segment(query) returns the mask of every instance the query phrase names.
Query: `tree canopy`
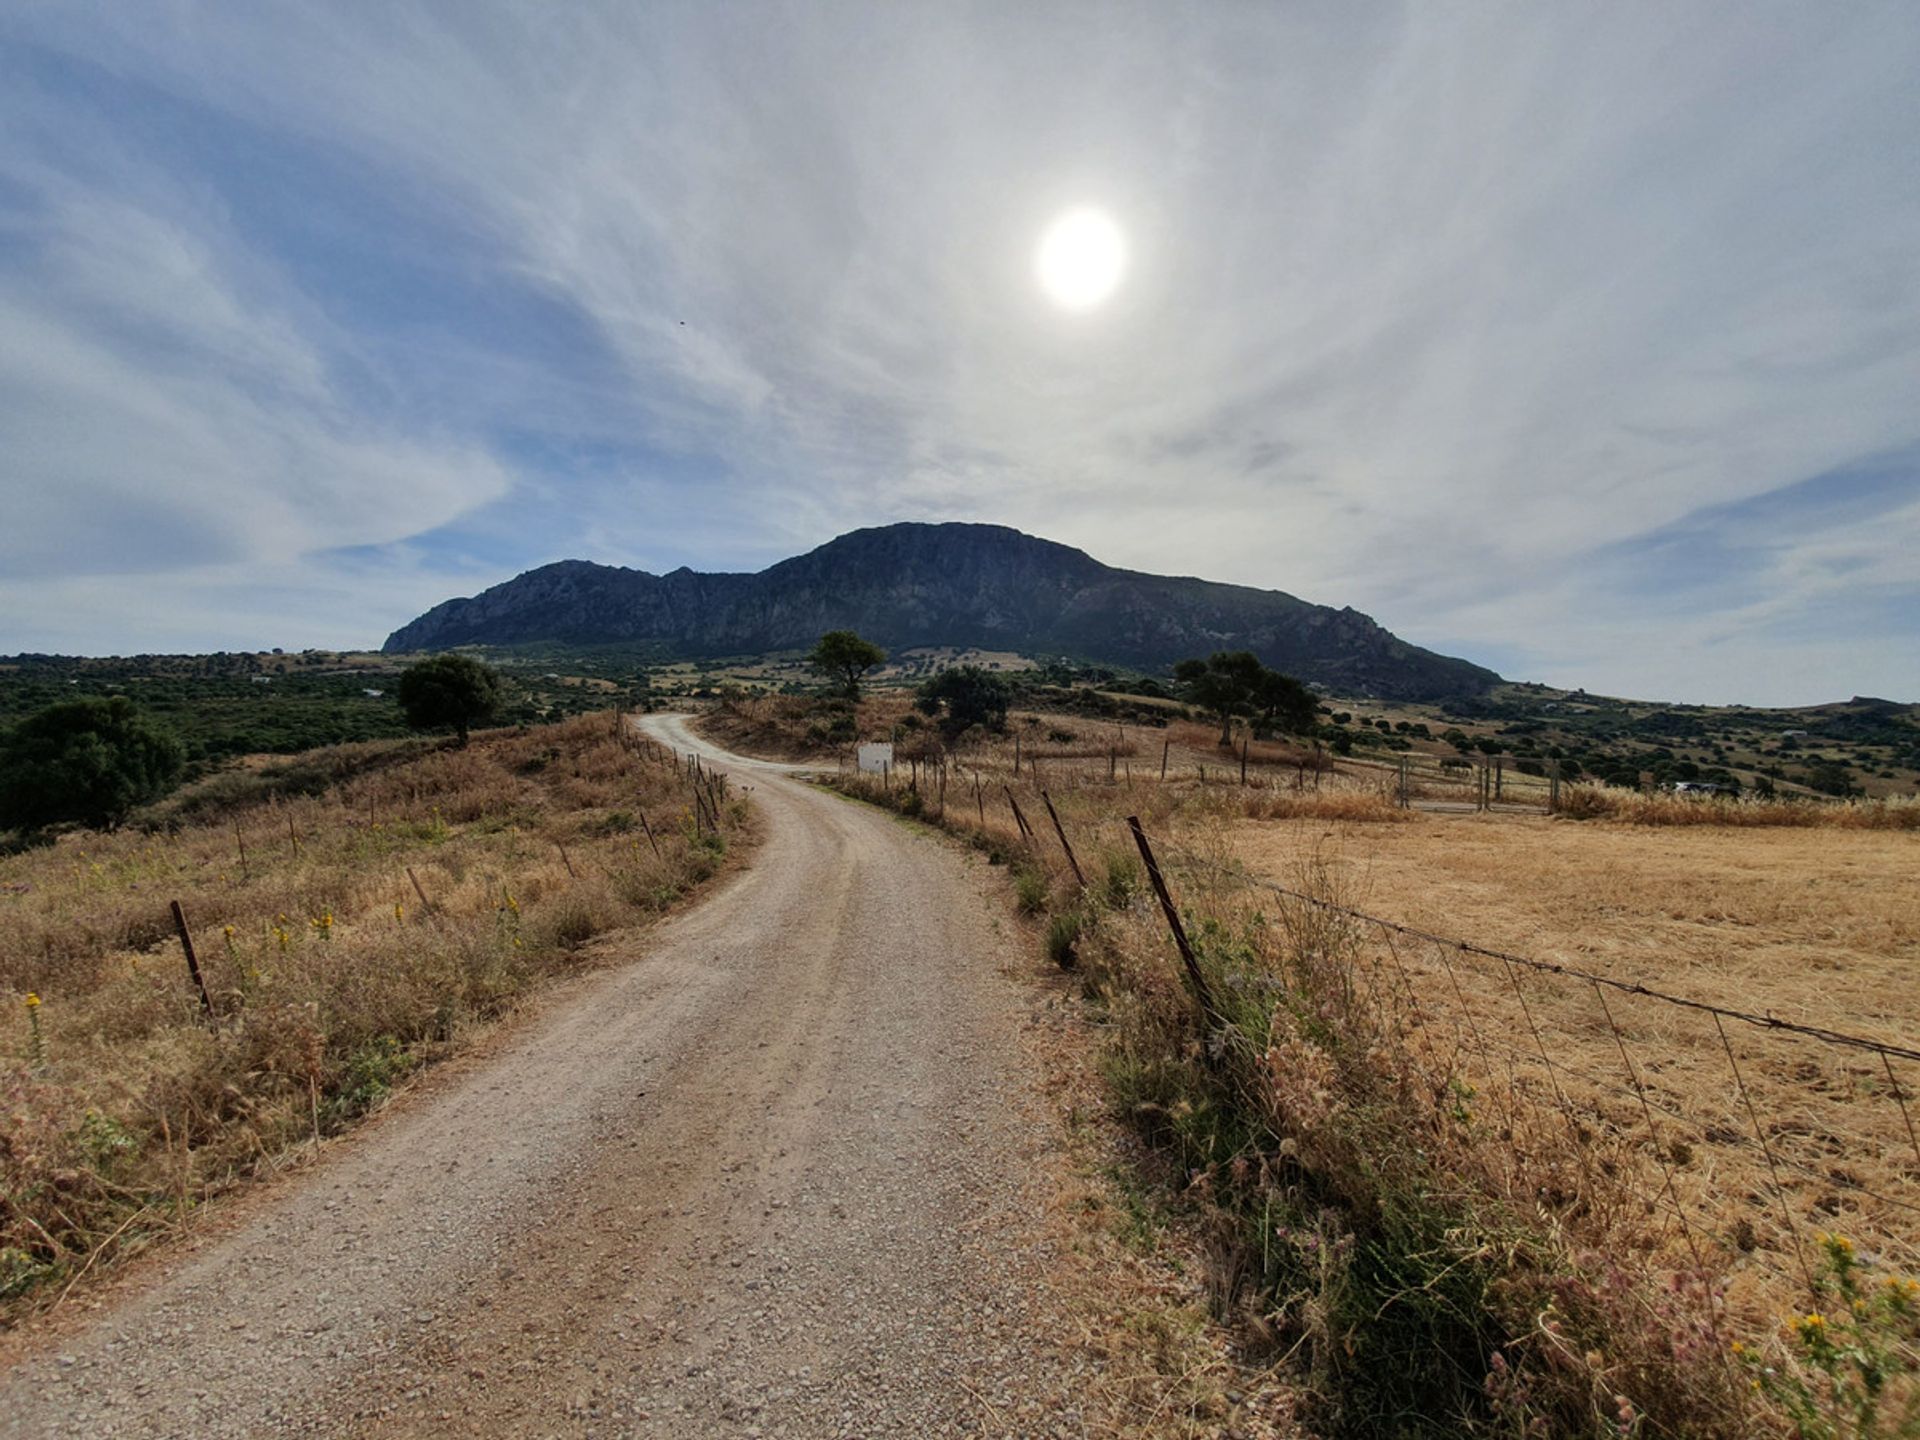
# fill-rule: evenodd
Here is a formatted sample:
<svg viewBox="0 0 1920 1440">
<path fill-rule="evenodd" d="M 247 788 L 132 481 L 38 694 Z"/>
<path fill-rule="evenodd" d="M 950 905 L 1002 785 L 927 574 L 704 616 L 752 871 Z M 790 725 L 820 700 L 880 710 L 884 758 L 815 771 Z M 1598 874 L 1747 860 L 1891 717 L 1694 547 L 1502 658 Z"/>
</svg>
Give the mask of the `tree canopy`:
<svg viewBox="0 0 1920 1440">
<path fill-rule="evenodd" d="M 1317 707 L 1312 694 L 1297 679 L 1265 667 L 1250 651 L 1219 652 L 1205 659 L 1181 660 L 1173 670 L 1189 702 L 1221 719 L 1221 745 L 1230 745 L 1232 720 L 1237 716 L 1249 717 L 1258 729 L 1298 733 L 1313 726 Z"/>
<path fill-rule="evenodd" d="M 1004 729 L 1012 692 L 1004 678 L 976 666 L 961 666 L 943 671 L 919 686 L 915 707 L 935 719 L 944 737 L 951 741 L 975 726 L 997 731 Z"/>
<path fill-rule="evenodd" d="M 851 699 L 858 699 L 864 675 L 885 663 L 887 656 L 883 650 L 851 630 L 836 630 L 824 634 L 807 657 L 808 664 L 827 679 L 836 689 Z"/>
<path fill-rule="evenodd" d="M 500 675 L 494 669 L 470 657 L 456 654 L 441 654 L 416 663 L 404 671 L 398 683 L 397 697 L 410 726 L 418 730 L 455 729 L 462 745 L 467 744 L 470 728 L 491 718 L 498 711 L 504 694 Z"/>
<path fill-rule="evenodd" d="M 121 822 L 135 807 L 161 797 L 171 789 L 184 767 L 184 749 L 177 738 L 144 715 L 126 696 L 62 701 L 33 714 L 0 738 L 0 826 L 31 832 L 64 821 L 108 828 Z"/>
</svg>

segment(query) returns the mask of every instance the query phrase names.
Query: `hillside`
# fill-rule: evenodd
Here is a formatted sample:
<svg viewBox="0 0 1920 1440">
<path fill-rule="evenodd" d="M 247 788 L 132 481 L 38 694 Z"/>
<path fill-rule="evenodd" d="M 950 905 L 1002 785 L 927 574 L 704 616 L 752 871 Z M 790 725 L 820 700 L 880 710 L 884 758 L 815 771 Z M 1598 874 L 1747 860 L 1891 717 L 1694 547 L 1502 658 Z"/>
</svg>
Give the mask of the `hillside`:
<svg viewBox="0 0 1920 1440">
<path fill-rule="evenodd" d="M 655 648 L 663 658 L 716 657 L 805 647 L 828 629 L 852 627 L 885 646 L 962 645 L 1072 657 L 1150 669 L 1218 649 L 1251 649 L 1269 664 L 1341 693 L 1410 700 L 1479 694 L 1499 680 L 1490 670 L 1405 643 L 1357 610 L 1314 605 L 1283 592 L 1112 568 L 1073 548 L 992 525 L 909 523 L 856 531 L 755 574 L 704 574 L 683 567 L 665 575 L 574 560 L 548 564 L 470 598 L 448 600 L 390 635 L 387 653 L 429 651 L 470 644 L 630 644 Z"/>
</svg>

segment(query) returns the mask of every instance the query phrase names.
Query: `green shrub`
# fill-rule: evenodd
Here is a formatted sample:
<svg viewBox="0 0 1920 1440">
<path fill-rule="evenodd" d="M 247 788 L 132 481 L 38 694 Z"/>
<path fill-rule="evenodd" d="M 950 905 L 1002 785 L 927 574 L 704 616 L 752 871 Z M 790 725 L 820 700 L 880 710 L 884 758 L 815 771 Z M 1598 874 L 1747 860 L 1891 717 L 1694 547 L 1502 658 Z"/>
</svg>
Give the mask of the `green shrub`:
<svg viewBox="0 0 1920 1440">
<path fill-rule="evenodd" d="M 1081 915 L 1077 910 L 1065 910 L 1055 914 L 1050 921 L 1046 937 L 1046 948 L 1049 958 L 1061 969 L 1072 969 L 1077 958 L 1076 948 L 1084 926 Z"/>
<path fill-rule="evenodd" d="M 29 831 L 68 821 L 102 829 L 119 824 L 135 807 L 153 801 L 172 788 L 185 765 L 184 748 L 175 736 L 154 724 L 123 695 L 105 699 L 80 699 L 48 706 L 0 737 L 0 826 Z"/>
<path fill-rule="evenodd" d="M 1049 883 L 1045 873 L 1030 863 L 1015 865 L 1013 872 L 1017 904 L 1022 914 L 1037 915 L 1046 909 L 1049 892 Z"/>
<path fill-rule="evenodd" d="M 1109 850 L 1101 856 L 1102 874 L 1097 893 L 1104 904 L 1113 909 L 1124 909 L 1139 891 L 1143 882 L 1143 870 L 1137 858 L 1123 851 Z"/>
</svg>

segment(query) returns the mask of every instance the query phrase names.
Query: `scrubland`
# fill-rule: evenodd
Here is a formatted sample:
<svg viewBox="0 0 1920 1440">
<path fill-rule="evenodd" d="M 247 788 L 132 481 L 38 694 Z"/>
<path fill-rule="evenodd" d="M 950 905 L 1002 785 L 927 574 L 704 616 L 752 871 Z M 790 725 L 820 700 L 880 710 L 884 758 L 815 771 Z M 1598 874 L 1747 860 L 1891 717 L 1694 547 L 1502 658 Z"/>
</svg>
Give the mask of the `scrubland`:
<svg viewBox="0 0 1920 1440">
<path fill-rule="evenodd" d="M 1335 1435 L 1848 1436 L 1916 1434 L 1920 1240 L 1920 1063 L 1770 1027 L 1767 1017 L 1920 1050 L 1920 1001 L 1906 980 L 1920 945 L 1912 885 L 1920 838 L 1896 823 L 1703 823 L 1700 802 L 1674 798 L 1594 820 L 1402 810 L 1380 778 L 1309 769 L 1313 759 L 1276 744 L 1250 758 L 1248 786 L 1202 727 L 1118 731 L 1080 721 L 1018 717 L 1020 771 L 1011 738 L 953 750 L 912 739 L 885 780 L 843 772 L 829 783 L 956 832 L 1010 869 L 1014 897 L 1047 954 L 1077 974 L 1104 1033 L 1110 1103 L 1147 1143 L 1161 1180 L 1210 1235 L 1215 1310 L 1241 1332 L 1250 1357 L 1300 1369 L 1322 1431 Z M 1206 1000 L 1185 972 L 1124 821 L 1140 816 L 1180 910 Z M 1753 1016 L 1762 1025 L 1592 984 L 1584 973 Z M 1582 971 L 1559 975 L 1502 958 L 1503 953 Z"/>
<path fill-rule="evenodd" d="M 719 872 L 753 834 L 746 805 L 710 783 L 697 799 L 687 772 L 604 713 L 545 727 L 477 736 L 468 748 L 405 742 L 342 747 L 305 756 L 293 767 L 218 776 L 150 818 L 156 828 L 78 834 L 0 863 L 0 1305 L 18 1309 L 57 1298 L 90 1268 L 166 1235 L 209 1198 L 351 1124 L 421 1065 L 455 1052 L 542 985 L 598 961 L 597 937 L 646 922 Z M 207 998 L 192 984 L 168 905 L 177 899 L 188 919 Z"/>
</svg>

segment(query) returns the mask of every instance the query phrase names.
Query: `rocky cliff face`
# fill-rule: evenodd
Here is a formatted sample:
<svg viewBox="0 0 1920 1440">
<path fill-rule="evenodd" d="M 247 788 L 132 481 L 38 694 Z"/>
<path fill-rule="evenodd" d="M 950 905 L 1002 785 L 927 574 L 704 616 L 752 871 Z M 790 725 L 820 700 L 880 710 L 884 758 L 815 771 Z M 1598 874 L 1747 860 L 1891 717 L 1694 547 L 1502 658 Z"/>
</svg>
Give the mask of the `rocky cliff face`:
<svg viewBox="0 0 1920 1440">
<path fill-rule="evenodd" d="M 858 531 L 753 575 L 703 574 L 683 568 L 662 576 L 574 560 L 543 566 L 470 598 L 446 601 L 388 637 L 387 653 L 435 650 L 466 644 L 630 644 L 669 656 L 695 658 L 805 648 L 828 629 L 851 628 L 891 650 L 922 645 L 971 645 L 1035 654 L 1054 654 L 1151 669 L 1219 649 L 1251 649 L 1269 665 L 1347 694 L 1426 700 L 1480 692 L 1499 679 L 1489 670 L 1407 644 L 1357 611 L 1313 605 L 1281 592 L 1114 569 L 1077 550 L 994 525 L 900 524 Z"/>
</svg>

